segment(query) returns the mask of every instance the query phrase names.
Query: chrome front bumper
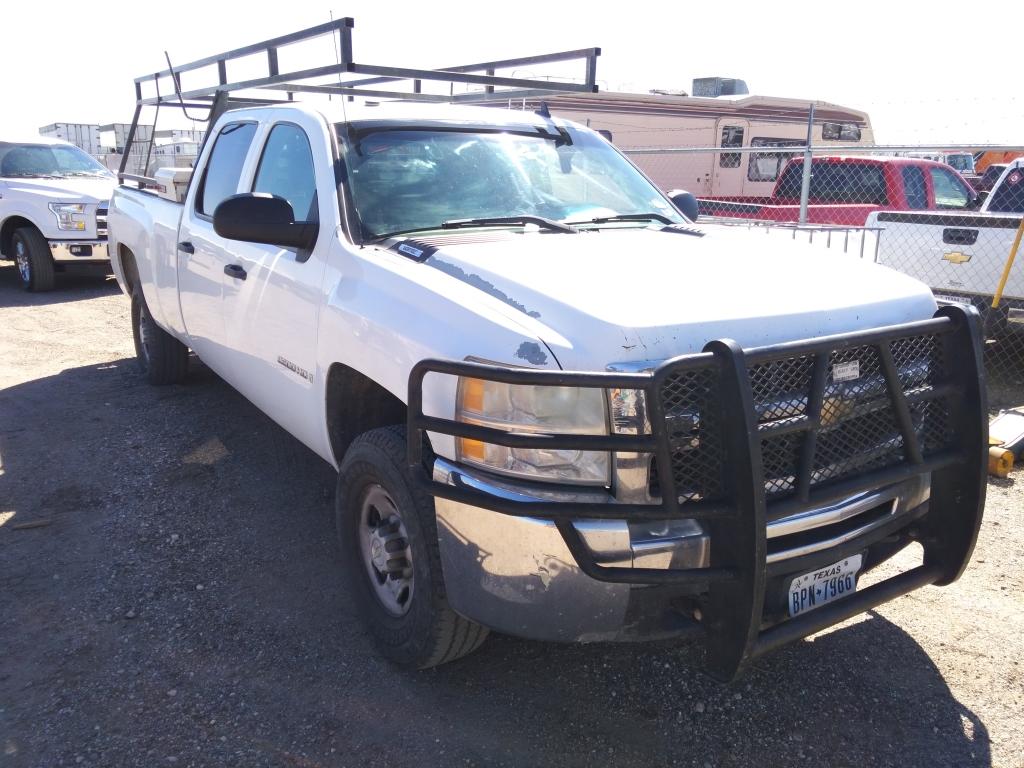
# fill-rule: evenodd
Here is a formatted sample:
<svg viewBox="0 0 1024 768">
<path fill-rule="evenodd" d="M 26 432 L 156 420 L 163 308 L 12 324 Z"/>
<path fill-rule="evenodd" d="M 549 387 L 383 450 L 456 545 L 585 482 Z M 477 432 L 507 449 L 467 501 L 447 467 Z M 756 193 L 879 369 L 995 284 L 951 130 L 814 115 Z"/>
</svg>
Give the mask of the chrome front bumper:
<svg viewBox="0 0 1024 768">
<path fill-rule="evenodd" d="M 84 240 L 58 241 L 49 241 L 52 259 L 56 262 L 64 263 L 73 262 L 96 262 L 109 261 L 107 241 L 103 240 Z"/>
<path fill-rule="evenodd" d="M 436 496 L 435 503 L 441 558 L 448 602 L 455 611 L 496 631 L 533 639 L 551 641 L 607 641 L 637 638 L 637 628 L 641 623 L 636 606 L 638 594 L 650 588 L 593 579 L 580 569 L 553 520 L 509 515 Z M 773 522 L 768 527 L 769 563 L 779 563 L 836 547 L 893 522 L 898 515 L 912 521 L 929 499 L 928 478 L 917 478 Z M 710 538 L 700 523 L 686 519 L 634 523 L 612 520 L 579 520 L 573 524 L 597 563 L 608 567 L 673 569 L 708 567 L 710 560 Z M 491 477 L 436 458 L 432 479 L 446 485 L 468 488 L 512 501 L 538 500 L 616 504 L 605 490 L 549 491 Z"/>
</svg>

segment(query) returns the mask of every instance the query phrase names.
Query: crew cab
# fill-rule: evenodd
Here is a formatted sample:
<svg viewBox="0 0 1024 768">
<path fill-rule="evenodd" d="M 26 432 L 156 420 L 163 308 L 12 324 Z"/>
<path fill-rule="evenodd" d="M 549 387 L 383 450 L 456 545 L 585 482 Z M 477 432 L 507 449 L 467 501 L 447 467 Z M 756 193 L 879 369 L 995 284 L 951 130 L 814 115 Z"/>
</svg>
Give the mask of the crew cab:
<svg viewBox="0 0 1024 768">
<path fill-rule="evenodd" d="M 813 157 L 808 199 L 807 223 L 852 226 L 863 226 L 869 214 L 883 210 L 962 210 L 976 208 L 979 204 L 976 193 L 954 169 L 944 163 L 918 158 L 855 156 Z M 736 218 L 749 218 L 781 222 L 797 222 L 799 218 L 803 171 L 803 158 L 791 158 L 782 172 L 770 198 L 699 199 L 700 215 Z"/>
<path fill-rule="evenodd" d="M 187 372 L 189 350 L 339 473 L 334 514 L 348 582 L 378 648 L 393 661 L 423 669 L 476 650 L 490 630 L 550 641 L 704 638 L 709 672 L 728 680 L 759 655 L 924 585 L 954 582 L 969 560 L 984 506 L 986 425 L 976 313 L 955 307 L 939 309 L 925 284 L 860 260 L 823 260 L 796 248 L 739 231 L 705 231 L 679 213 L 688 196 L 666 197 L 602 136 L 585 127 L 544 114 L 451 104 L 297 102 L 229 110 L 216 119 L 183 196 L 171 182 L 127 177 L 112 198 L 109 220 L 113 269 L 131 304 L 138 363 L 153 384 L 178 383 Z M 861 575 L 915 541 L 924 547 L 921 565 L 859 590 Z"/>
<path fill-rule="evenodd" d="M 976 306 L 984 313 L 987 333 L 993 336 L 1024 334 L 1024 252 L 1018 252 L 1024 214 L 1024 158 L 1019 158 L 1003 168 L 996 183 L 977 212 L 880 212 L 869 215 L 867 225 L 879 232 L 876 261 L 917 278 L 930 286 L 940 302 Z M 1000 299 L 993 305 L 996 294 Z"/>
<path fill-rule="evenodd" d="M 40 136 L 23 141 L 0 141 L 0 256 L 15 261 L 21 282 L 29 291 L 47 291 L 54 287 L 56 273 L 72 265 L 104 266 L 108 265 L 106 234 L 106 219 L 108 202 L 116 184 L 115 176 L 96 160 L 73 144 L 59 140 Z"/>
</svg>

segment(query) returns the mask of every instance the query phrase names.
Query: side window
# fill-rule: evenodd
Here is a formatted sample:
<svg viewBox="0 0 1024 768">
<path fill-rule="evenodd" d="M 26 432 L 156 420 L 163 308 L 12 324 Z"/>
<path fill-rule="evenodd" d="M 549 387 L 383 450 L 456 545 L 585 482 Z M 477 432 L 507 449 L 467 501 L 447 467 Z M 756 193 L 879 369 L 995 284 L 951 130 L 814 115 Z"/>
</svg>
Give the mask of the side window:
<svg viewBox="0 0 1024 768">
<path fill-rule="evenodd" d="M 747 179 L 751 181 L 775 181 L 788 160 L 797 155 L 793 153 L 778 152 L 764 153 L 750 153 L 750 159 L 747 172 Z M 777 147 L 804 146 L 804 140 L 779 139 L 764 137 L 753 137 L 750 142 L 751 146 Z"/>
<path fill-rule="evenodd" d="M 743 147 L 744 128 L 737 126 L 724 126 L 722 130 L 720 147 Z M 722 152 L 719 156 L 719 165 L 723 168 L 736 168 L 740 166 L 742 154 L 738 153 Z"/>
<path fill-rule="evenodd" d="M 304 131 L 297 126 L 290 124 L 278 124 L 271 131 L 265 145 L 253 187 L 253 192 L 263 192 L 282 197 L 290 203 L 297 221 L 318 221 L 318 213 L 314 165 L 309 142 Z"/>
<path fill-rule="evenodd" d="M 912 210 L 919 210 L 928 208 L 924 174 L 920 167 L 912 166 L 904 166 L 901 170 L 903 185 L 908 208 Z"/>
<path fill-rule="evenodd" d="M 202 183 L 197 193 L 195 204 L 196 212 L 211 217 L 218 204 L 228 197 L 236 193 L 242 168 L 256 129 L 256 123 L 233 123 L 225 126 L 218 135 L 203 175 Z"/>
<path fill-rule="evenodd" d="M 963 182 L 947 169 L 933 167 L 929 169 L 934 189 L 935 203 L 937 208 L 964 208 L 968 205 L 971 196 Z"/>
</svg>

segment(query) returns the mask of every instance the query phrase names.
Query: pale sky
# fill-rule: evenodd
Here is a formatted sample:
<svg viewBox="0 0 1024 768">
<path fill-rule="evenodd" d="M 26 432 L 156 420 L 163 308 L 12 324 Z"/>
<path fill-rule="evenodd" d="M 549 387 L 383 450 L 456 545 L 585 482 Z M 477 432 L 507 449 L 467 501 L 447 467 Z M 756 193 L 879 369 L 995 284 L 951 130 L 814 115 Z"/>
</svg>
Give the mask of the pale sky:
<svg viewBox="0 0 1024 768">
<path fill-rule="evenodd" d="M 823 100 L 869 112 L 878 142 L 1024 143 L 1024 95 L 1019 91 L 1024 62 L 1017 30 L 1024 28 L 1024 2 L 987 3 L 985 14 L 971 12 L 965 4 L 876 2 L 793 4 L 737 1 L 729 3 L 606 4 L 594 2 L 426 2 L 350 0 L 343 4 L 306 0 L 271 3 L 224 4 L 186 0 L 162 3 L 114 0 L 87 4 L 80 1 L 5 2 L 2 11 L 3 42 L 0 76 L 0 138 L 34 135 L 40 126 L 55 122 L 129 122 L 134 107 L 133 78 L 166 67 L 163 51 L 167 48 L 174 62 L 185 62 L 296 30 L 342 16 L 355 17 L 353 56 L 357 62 L 429 68 L 595 46 L 603 48 L 597 71 L 602 90 L 645 91 L 651 87 L 690 90 L 692 77 L 716 75 L 745 78 L 752 93 Z M 331 44 L 324 38 L 318 64 L 332 62 Z"/>
</svg>

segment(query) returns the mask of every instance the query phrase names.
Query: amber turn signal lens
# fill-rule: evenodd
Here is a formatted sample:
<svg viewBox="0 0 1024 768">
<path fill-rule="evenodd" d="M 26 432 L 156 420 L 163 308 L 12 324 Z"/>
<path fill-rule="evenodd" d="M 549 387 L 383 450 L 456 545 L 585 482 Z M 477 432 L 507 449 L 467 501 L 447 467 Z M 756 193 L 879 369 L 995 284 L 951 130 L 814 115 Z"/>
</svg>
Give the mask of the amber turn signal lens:
<svg viewBox="0 0 1024 768">
<path fill-rule="evenodd" d="M 483 413 L 485 384 L 484 380 L 473 378 L 465 378 L 460 381 L 461 387 L 461 401 L 460 405 L 462 411 L 467 411 L 479 414 Z"/>
<path fill-rule="evenodd" d="M 484 443 L 478 440 L 460 437 L 458 438 L 459 448 L 459 455 L 464 459 L 468 459 L 480 462 L 483 462 L 485 458 L 485 450 Z"/>
</svg>

